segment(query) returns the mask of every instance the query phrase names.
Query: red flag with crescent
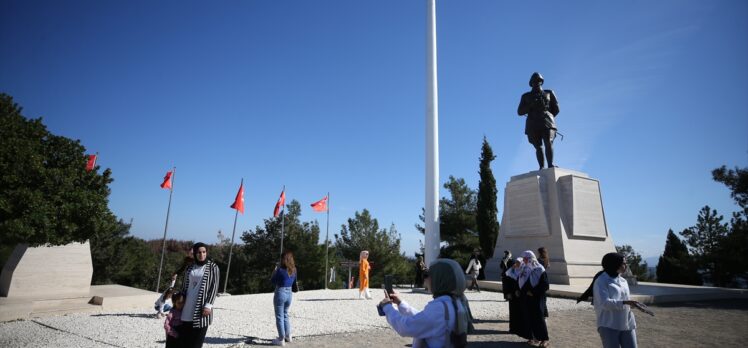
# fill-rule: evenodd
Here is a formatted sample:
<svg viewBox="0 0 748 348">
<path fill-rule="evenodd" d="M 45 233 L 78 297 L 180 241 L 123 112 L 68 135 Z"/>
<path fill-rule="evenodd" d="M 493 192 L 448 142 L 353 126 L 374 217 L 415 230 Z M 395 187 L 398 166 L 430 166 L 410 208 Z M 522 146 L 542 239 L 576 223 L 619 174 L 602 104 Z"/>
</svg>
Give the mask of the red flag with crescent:
<svg viewBox="0 0 748 348">
<path fill-rule="evenodd" d="M 274 217 L 278 217 L 285 203 L 285 190 L 283 190 L 275 206 L 274 211 Z"/>
<path fill-rule="evenodd" d="M 160 187 L 166 189 L 172 189 L 172 171 L 168 171 L 165 176 L 163 181 Z"/>
<path fill-rule="evenodd" d="M 243 183 L 242 183 L 237 194 L 234 202 L 230 207 L 237 210 L 238 211 L 243 214 L 244 212 L 244 194 Z"/>
<path fill-rule="evenodd" d="M 328 198 L 326 195 L 324 198 L 318 201 L 311 204 L 311 206 L 315 212 L 325 212 L 329 209 L 328 208 L 327 204 Z"/>
</svg>

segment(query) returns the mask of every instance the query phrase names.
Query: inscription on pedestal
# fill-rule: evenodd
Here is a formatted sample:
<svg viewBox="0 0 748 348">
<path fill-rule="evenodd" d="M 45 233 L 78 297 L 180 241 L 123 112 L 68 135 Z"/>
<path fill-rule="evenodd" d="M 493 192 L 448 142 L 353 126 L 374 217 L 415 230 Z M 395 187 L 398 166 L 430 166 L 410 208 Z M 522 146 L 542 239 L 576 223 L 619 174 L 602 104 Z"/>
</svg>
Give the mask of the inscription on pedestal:
<svg viewBox="0 0 748 348">
<path fill-rule="evenodd" d="M 563 225 L 570 237 L 581 237 L 604 238 L 608 236 L 598 181 L 593 179 L 570 175 L 559 178 L 559 193 L 561 205 Z"/>
<path fill-rule="evenodd" d="M 506 197 L 508 197 L 506 210 L 511 228 L 506 234 L 507 237 L 536 236 L 545 236 L 550 234 L 548 226 L 548 220 L 544 205 L 544 200 L 540 188 L 539 178 L 535 176 L 514 181 L 509 184 L 506 189 Z"/>
</svg>

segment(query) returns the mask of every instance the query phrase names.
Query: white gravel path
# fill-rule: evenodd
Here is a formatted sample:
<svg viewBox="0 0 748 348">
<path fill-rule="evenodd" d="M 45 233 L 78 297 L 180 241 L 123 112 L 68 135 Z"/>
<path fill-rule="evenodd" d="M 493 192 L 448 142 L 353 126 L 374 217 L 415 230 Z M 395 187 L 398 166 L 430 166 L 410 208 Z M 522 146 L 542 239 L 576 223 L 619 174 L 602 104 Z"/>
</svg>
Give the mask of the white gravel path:
<svg viewBox="0 0 748 348">
<path fill-rule="evenodd" d="M 164 338 L 163 319 L 154 319 L 151 307 L 141 310 L 96 314 L 84 313 L 11 322 L 0 323 L 0 347 L 40 347 L 45 346 L 68 347 L 163 347 Z M 375 328 L 386 329 L 388 326 L 384 317 L 378 317 L 375 306 L 383 297 L 382 290 L 372 290 L 373 300 L 357 300 L 358 290 L 321 290 L 305 291 L 295 294 L 290 311 L 293 334 L 297 341 L 303 341 L 306 337 L 364 331 Z M 204 347 L 242 347 L 247 340 L 255 344 L 267 344 L 276 334 L 271 293 L 263 294 L 218 297 L 214 307 L 214 321 L 208 330 Z M 500 293 L 485 291 L 481 293 L 471 292 L 467 294 L 474 317 L 480 320 L 507 320 L 508 308 Z M 574 300 L 548 298 L 548 307 L 551 312 L 563 310 L 583 310 L 590 306 L 576 306 Z M 422 308 L 431 298 L 429 294 L 415 293 L 405 288 L 401 297 L 416 308 Z"/>
</svg>

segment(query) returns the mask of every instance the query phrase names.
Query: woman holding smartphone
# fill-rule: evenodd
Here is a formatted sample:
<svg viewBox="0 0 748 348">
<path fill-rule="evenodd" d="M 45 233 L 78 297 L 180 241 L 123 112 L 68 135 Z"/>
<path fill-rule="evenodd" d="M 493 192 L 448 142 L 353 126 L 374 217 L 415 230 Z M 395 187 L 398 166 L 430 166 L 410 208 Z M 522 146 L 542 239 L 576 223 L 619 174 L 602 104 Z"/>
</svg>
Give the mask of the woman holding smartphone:
<svg viewBox="0 0 748 348">
<path fill-rule="evenodd" d="M 623 255 L 618 253 L 608 253 L 602 258 L 603 273 L 594 281 L 593 302 L 596 313 L 598 331 L 604 348 L 637 348 L 636 331 L 636 322 L 630 306 L 643 307 L 639 302 L 630 300 L 630 293 L 627 281 L 619 275 L 624 273 L 627 267 Z"/>
</svg>

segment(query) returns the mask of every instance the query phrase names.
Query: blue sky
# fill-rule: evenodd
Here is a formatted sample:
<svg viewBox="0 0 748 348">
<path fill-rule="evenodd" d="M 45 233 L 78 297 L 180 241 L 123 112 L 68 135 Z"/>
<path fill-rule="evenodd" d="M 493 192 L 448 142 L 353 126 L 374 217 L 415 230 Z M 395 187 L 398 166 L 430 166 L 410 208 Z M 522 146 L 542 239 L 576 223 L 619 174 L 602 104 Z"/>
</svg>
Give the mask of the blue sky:
<svg viewBox="0 0 748 348">
<path fill-rule="evenodd" d="M 330 236 L 356 211 L 368 208 L 384 228 L 393 223 L 402 235 L 404 252 L 413 253 L 422 237 L 414 228 L 424 201 L 425 1 L 27 1 L 7 0 L 0 3 L 0 90 L 13 96 L 29 116 L 42 117 L 52 132 L 77 139 L 91 152 L 100 152 L 99 164 L 114 171 L 110 207 L 119 218 L 134 219 L 132 232 L 141 238 L 161 238 L 169 192 L 158 187 L 167 169 L 177 166 L 169 237 L 214 242 L 218 229 L 230 234 L 234 213 L 229 207 L 243 176 L 246 189 L 246 213 L 239 218 L 236 234 L 259 225 L 269 216 L 283 184 L 289 198 L 302 202 L 304 220 L 319 219 L 324 234 L 325 215 L 313 213 L 308 204 L 331 192 Z M 556 142 L 556 162 L 561 167 L 583 171 L 600 180 L 608 227 L 616 244 L 630 244 L 646 258 L 662 253 L 668 228 L 678 231 L 694 224 L 699 209 L 707 203 L 726 216 L 736 209 L 725 187 L 712 181 L 710 171 L 721 165 L 748 166 L 748 113 L 744 104 L 748 93 L 748 3 L 742 1 L 519 2 L 454 0 L 437 2 L 440 153 L 441 183 L 450 175 L 463 178 L 477 189 L 479 151 L 484 134 L 498 156 L 492 165 L 499 188 L 499 212 L 503 214 L 503 188 L 509 177 L 536 169 L 534 154 L 523 133 L 524 119 L 516 116 L 516 107 L 533 71 L 540 71 L 559 99 L 561 110 L 557 122 L 566 139 Z"/>
</svg>

